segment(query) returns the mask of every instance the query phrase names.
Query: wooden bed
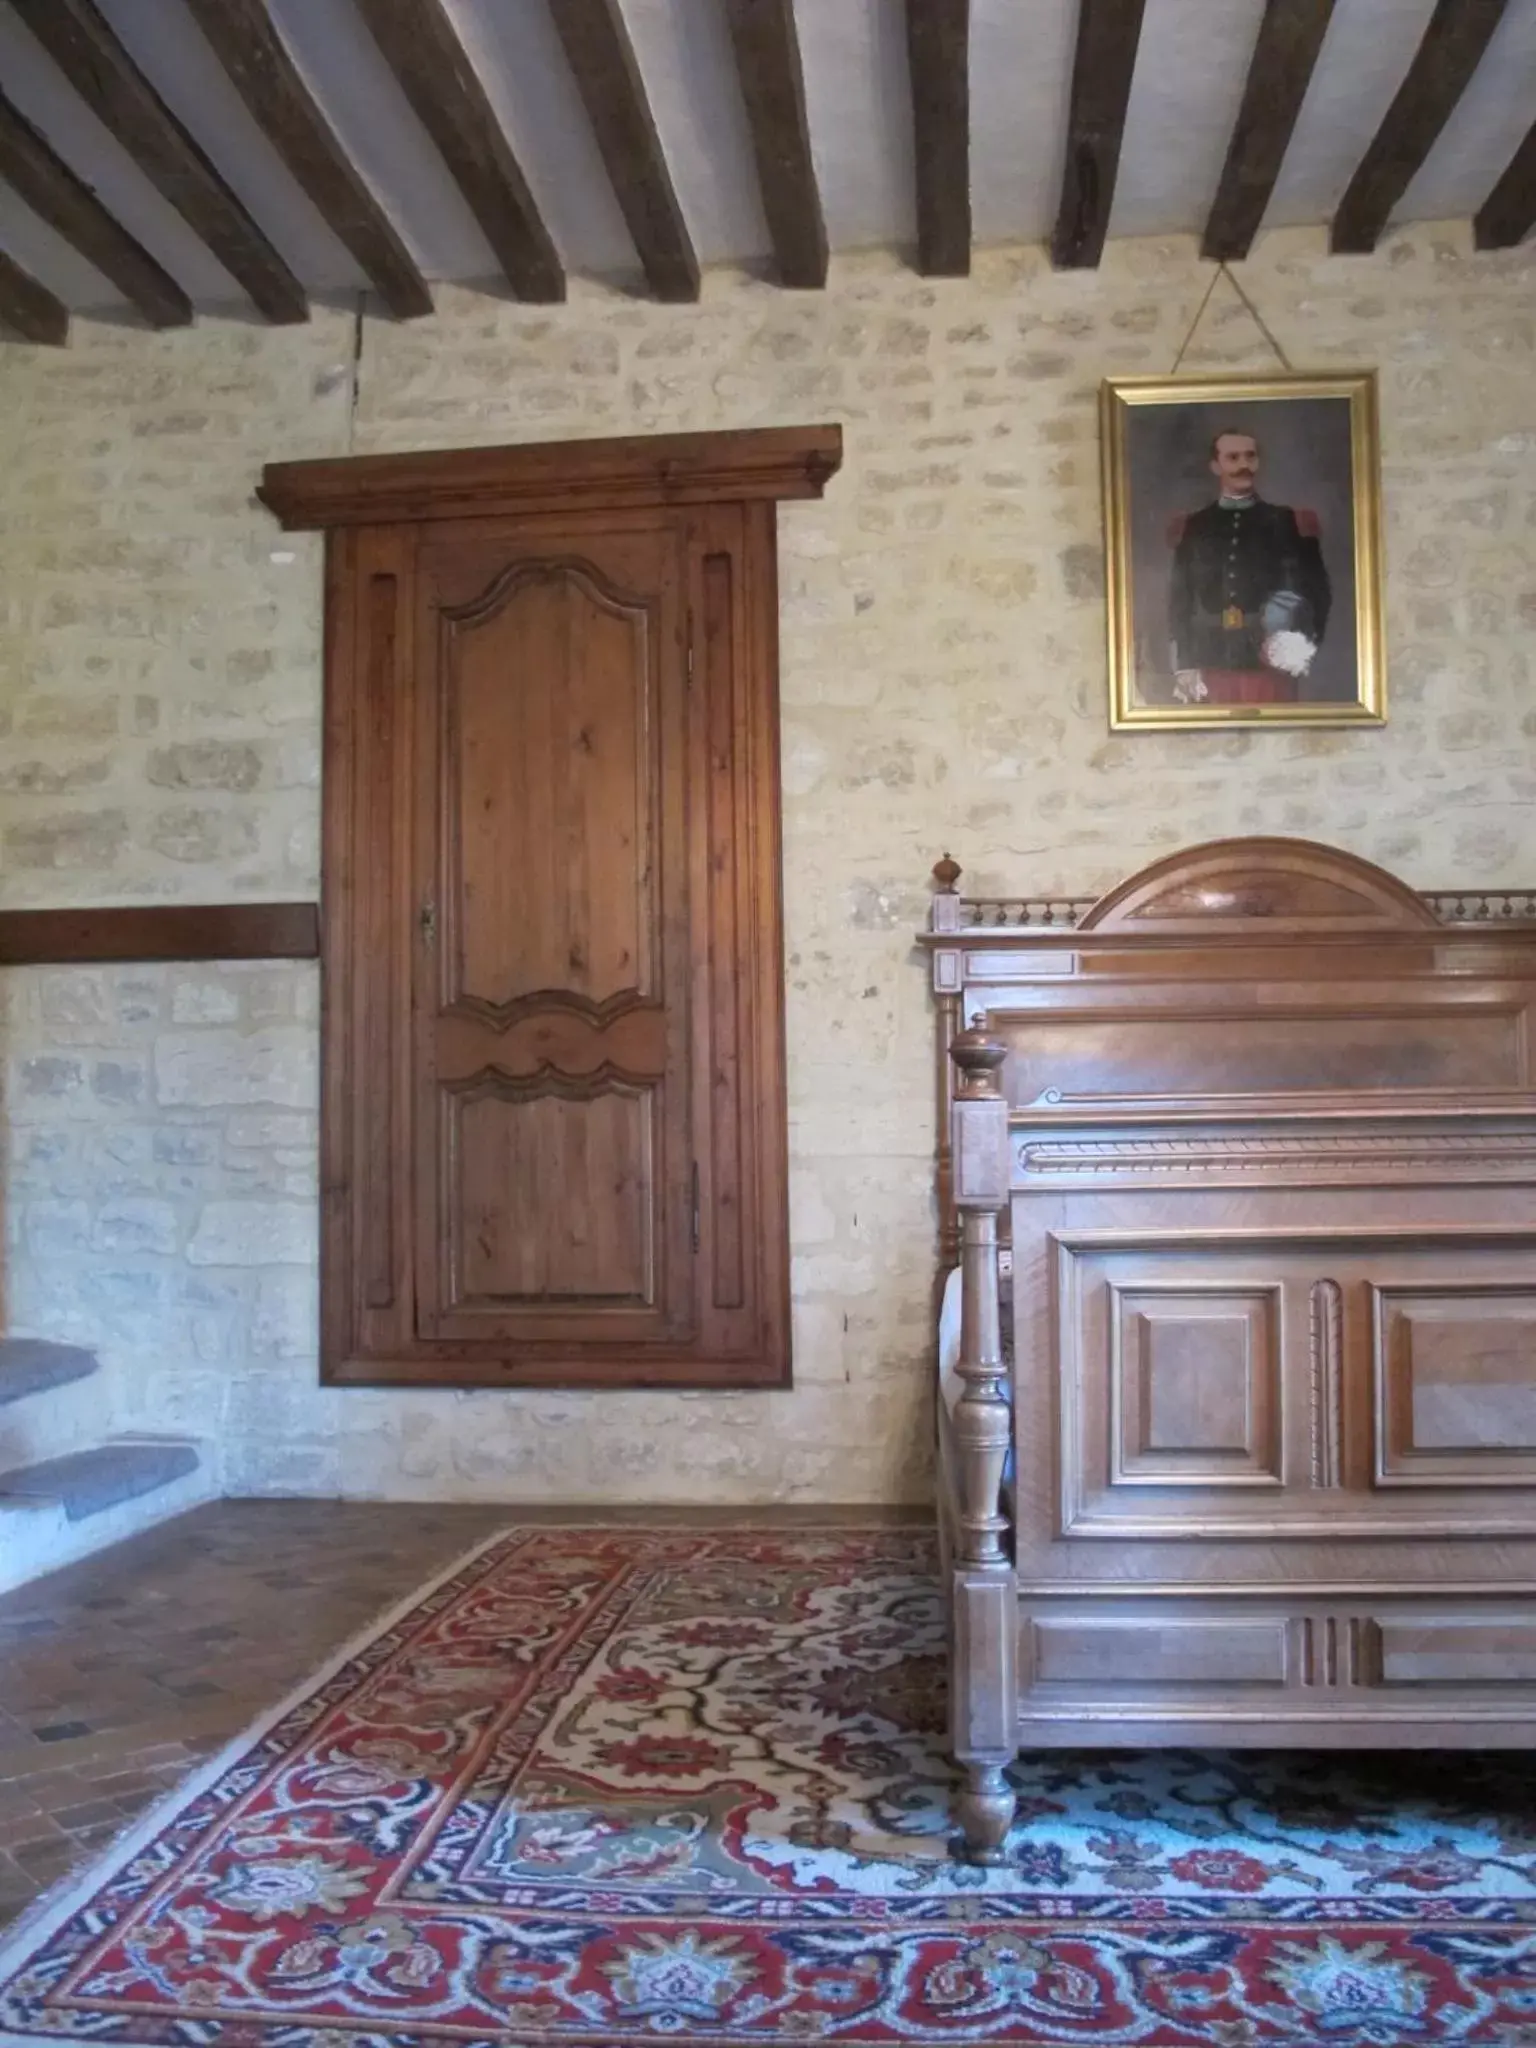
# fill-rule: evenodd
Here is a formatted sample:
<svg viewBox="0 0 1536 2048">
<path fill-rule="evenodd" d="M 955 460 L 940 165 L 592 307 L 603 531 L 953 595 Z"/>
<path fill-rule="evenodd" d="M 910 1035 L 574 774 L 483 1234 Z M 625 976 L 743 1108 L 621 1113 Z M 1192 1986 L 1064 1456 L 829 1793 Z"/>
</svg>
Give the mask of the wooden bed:
<svg viewBox="0 0 1536 2048">
<path fill-rule="evenodd" d="M 1486 1746 L 1536 1740 L 1536 893 L 1420 894 L 1362 860 L 1311 842 L 1250 838 L 1197 847 L 1151 866 L 1097 902 L 966 901 L 950 859 L 938 863 L 929 947 L 938 1009 L 942 1260 L 964 1270 L 958 1405 L 939 1404 L 940 1517 L 951 1618 L 953 1749 L 965 1777 L 957 1814 L 970 1854 L 995 1860 L 1014 1811 L 1005 1768 L 1023 1745 Z M 999 1285 L 1011 1250 L 1013 1349 L 1002 1357 Z"/>
</svg>

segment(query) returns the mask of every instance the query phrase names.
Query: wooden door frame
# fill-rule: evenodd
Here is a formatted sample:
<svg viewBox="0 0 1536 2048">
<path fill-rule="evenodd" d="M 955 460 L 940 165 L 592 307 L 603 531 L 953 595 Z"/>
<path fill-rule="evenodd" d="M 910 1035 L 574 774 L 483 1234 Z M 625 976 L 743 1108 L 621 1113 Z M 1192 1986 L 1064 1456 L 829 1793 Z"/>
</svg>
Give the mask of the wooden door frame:
<svg viewBox="0 0 1536 2048">
<path fill-rule="evenodd" d="M 322 530 L 327 536 L 322 907 L 321 1378 L 337 1385 L 787 1385 L 789 1308 L 779 809 L 775 501 L 818 497 L 841 462 L 841 428 L 823 425 L 357 457 L 268 465 L 257 495 L 287 530 Z M 749 1355 L 615 1361 L 576 1356 L 555 1365 L 428 1343 L 405 1331 L 409 1301 L 398 1283 L 411 1232 L 408 1194 L 355 1167 L 355 1095 L 388 1100 L 365 1076 L 392 1075 L 409 1019 L 410 934 L 359 926 L 358 809 L 371 805 L 388 864 L 405 859 L 399 788 L 382 705 L 410 660 L 409 638 L 398 629 L 416 601 L 414 560 L 421 528 L 439 524 L 662 509 L 700 531 L 720 530 L 711 508 L 735 508 L 750 576 L 751 647 L 744 652 L 753 700 L 754 769 L 772 817 L 751 854 L 760 897 L 748 952 L 779 984 L 774 1016 L 758 1015 L 767 1099 L 752 1104 L 761 1184 L 773 1184 L 773 1211 L 760 1219 L 775 1242 L 763 1269 L 773 1336 Z M 360 1012 L 356 957 L 362 948 L 386 963 L 366 1016 Z M 370 1122 L 380 1163 L 395 1141 L 378 1105 Z"/>
</svg>

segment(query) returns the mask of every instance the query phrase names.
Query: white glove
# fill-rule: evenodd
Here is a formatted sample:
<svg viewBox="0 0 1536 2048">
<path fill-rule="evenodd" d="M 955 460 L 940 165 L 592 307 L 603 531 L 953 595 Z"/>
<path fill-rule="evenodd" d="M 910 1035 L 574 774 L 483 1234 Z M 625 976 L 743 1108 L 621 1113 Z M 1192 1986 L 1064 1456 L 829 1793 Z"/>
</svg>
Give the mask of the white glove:
<svg viewBox="0 0 1536 2048">
<path fill-rule="evenodd" d="M 1185 704 L 1203 702 L 1209 694 L 1201 669 L 1186 668 L 1176 671 L 1172 694 L 1176 702 Z"/>
<path fill-rule="evenodd" d="M 1317 644 L 1306 635 L 1296 630 L 1284 629 L 1269 634 L 1262 643 L 1261 656 L 1267 665 L 1295 678 L 1307 676 L 1317 652 Z"/>
</svg>

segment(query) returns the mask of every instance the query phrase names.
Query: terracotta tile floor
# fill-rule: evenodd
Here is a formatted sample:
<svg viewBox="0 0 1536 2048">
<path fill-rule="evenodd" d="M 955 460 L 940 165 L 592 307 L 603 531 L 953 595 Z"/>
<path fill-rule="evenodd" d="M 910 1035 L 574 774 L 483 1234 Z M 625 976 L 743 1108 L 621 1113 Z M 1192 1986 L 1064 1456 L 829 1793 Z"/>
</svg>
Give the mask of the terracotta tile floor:
<svg viewBox="0 0 1536 2048">
<path fill-rule="evenodd" d="M 126 1821 L 317 1667 L 352 1634 L 479 1539 L 519 1517 L 511 1508 L 254 1500 L 207 1506 L 0 1599 L 0 1925 L 125 1825 Z"/>
<path fill-rule="evenodd" d="M 0 1925 L 121 1829 L 130 1818 L 324 1662 L 347 1638 L 483 1537 L 515 1522 L 762 1519 L 779 1523 L 928 1521 L 924 1510 L 826 1509 L 543 1511 L 514 1507 L 274 1500 L 223 1502 L 204 1507 L 0 1599 Z"/>
</svg>

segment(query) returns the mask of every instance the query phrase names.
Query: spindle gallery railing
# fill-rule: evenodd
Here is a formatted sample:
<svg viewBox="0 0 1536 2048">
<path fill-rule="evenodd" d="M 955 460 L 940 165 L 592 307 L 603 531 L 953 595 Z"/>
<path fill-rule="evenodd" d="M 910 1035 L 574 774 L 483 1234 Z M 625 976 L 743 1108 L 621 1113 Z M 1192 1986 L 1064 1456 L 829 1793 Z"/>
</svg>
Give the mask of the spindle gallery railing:
<svg viewBox="0 0 1536 2048">
<path fill-rule="evenodd" d="M 935 883 L 933 929 L 947 932 L 997 930 L 1070 930 L 1078 928 L 1099 899 L 1092 896 L 1043 895 L 999 897 L 961 896 L 957 886 L 963 870 L 946 852 L 933 869 Z M 1474 890 L 1430 890 L 1417 892 L 1438 922 L 1450 926 L 1536 923 L 1536 887 Z"/>
</svg>

